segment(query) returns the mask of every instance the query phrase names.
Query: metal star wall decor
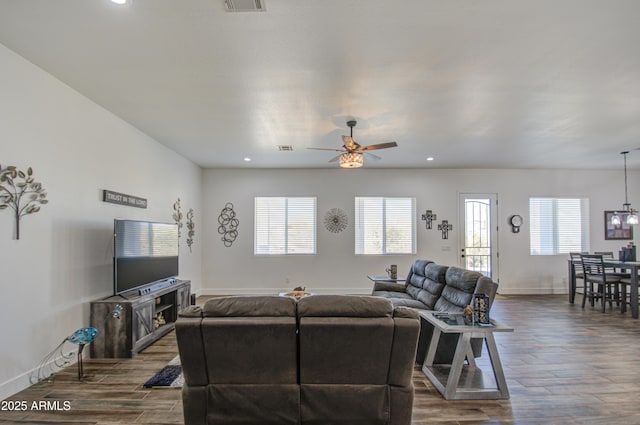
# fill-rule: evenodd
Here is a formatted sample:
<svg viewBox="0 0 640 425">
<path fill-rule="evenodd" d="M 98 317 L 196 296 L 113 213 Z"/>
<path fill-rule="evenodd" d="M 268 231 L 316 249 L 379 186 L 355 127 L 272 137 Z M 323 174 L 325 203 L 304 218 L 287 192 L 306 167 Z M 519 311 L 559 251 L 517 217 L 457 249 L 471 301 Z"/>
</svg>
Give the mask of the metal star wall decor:
<svg viewBox="0 0 640 425">
<path fill-rule="evenodd" d="M 439 229 L 442 233 L 442 239 L 448 239 L 448 232 L 453 229 L 453 228 L 452 224 L 448 224 L 448 220 L 443 220 L 441 224 L 438 225 L 438 231 Z"/>
<path fill-rule="evenodd" d="M 325 228 L 329 231 L 333 233 L 339 233 L 343 231 L 347 226 L 348 220 L 346 213 L 342 209 L 336 208 L 332 208 L 325 214 L 324 221 Z"/>
<path fill-rule="evenodd" d="M 426 210 L 426 214 L 422 214 L 422 220 L 426 221 L 426 229 L 432 229 L 432 222 L 436 220 L 437 220 L 437 215 L 433 214 L 432 210 Z"/>
</svg>

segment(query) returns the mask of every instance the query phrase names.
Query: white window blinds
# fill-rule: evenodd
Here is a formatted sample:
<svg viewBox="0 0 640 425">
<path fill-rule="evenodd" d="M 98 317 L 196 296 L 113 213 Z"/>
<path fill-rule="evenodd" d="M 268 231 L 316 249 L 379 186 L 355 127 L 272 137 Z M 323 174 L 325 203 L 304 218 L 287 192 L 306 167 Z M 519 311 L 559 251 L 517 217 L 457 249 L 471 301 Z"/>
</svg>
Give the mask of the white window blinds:
<svg viewBox="0 0 640 425">
<path fill-rule="evenodd" d="M 316 254 L 316 197 L 255 197 L 254 255 L 309 254 Z"/>
<path fill-rule="evenodd" d="M 530 198 L 529 204 L 530 212 L 530 255 L 547 255 L 566 254 L 570 252 L 578 252 L 589 251 L 589 199 L 571 198 Z"/>
<path fill-rule="evenodd" d="M 355 254 L 415 254 L 416 250 L 415 237 L 415 198 L 355 197 Z"/>
</svg>

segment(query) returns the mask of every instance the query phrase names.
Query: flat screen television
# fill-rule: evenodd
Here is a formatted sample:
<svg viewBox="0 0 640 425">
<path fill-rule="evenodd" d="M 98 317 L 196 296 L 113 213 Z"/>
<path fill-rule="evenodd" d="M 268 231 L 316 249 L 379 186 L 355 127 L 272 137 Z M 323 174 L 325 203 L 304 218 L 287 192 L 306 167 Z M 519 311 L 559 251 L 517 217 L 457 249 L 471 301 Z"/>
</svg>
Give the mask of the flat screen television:
<svg viewBox="0 0 640 425">
<path fill-rule="evenodd" d="M 116 295 L 137 289 L 149 284 L 178 276 L 178 229 L 176 224 L 114 219 L 114 291 Z"/>
</svg>

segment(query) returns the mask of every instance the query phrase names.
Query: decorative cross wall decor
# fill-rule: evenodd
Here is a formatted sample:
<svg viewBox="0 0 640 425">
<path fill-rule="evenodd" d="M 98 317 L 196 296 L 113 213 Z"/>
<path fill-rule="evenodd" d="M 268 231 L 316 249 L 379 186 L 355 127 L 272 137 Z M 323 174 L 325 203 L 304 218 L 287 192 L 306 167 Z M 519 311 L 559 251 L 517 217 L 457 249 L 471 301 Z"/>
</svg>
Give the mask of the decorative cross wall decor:
<svg viewBox="0 0 640 425">
<path fill-rule="evenodd" d="M 438 225 L 438 231 L 439 229 L 442 233 L 442 239 L 448 239 L 448 232 L 453 229 L 453 228 L 452 224 L 448 224 L 448 220 L 443 220 L 441 224 Z"/>
<path fill-rule="evenodd" d="M 432 222 L 436 220 L 437 220 L 437 215 L 433 214 L 432 210 L 426 210 L 426 214 L 422 214 L 422 220 L 426 221 L 426 229 L 432 229 Z"/>
</svg>

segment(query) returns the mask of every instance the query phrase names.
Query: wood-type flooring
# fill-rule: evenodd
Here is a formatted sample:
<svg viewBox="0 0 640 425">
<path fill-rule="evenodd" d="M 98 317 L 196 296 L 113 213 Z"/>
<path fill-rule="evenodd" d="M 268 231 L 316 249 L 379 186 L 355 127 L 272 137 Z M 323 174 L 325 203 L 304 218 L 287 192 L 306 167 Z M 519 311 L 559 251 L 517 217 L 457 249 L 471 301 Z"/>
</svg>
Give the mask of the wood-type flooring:
<svg viewBox="0 0 640 425">
<path fill-rule="evenodd" d="M 515 329 L 513 333 L 497 333 L 496 338 L 511 396 L 509 400 L 445 401 L 417 367 L 414 372 L 415 394 L 412 425 L 447 424 L 548 424 L 565 425 L 588 424 L 640 424 L 640 366 L 640 321 L 615 311 L 603 313 L 588 306 L 583 310 L 579 303 L 570 305 L 566 296 L 547 295 L 543 296 L 498 296 L 492 310 L 492 316 Z M 85 360 L 85 381 L 78 382 L 75 364 L 58 373 L 53 381 L 35 385 L 3 401 L 5 409 L 0 411 L 0 424 L 59 424 L 92 425 L 137 424 L 183 424 L 180 389 L 144 389 L 142 384 L 177 354 L 175 336 L 172 332 L 133 359 L 121 360 Z M 28 408 L 24 411 L 6 411 L 9 401 L 27 401 Z"/>
</svg>

